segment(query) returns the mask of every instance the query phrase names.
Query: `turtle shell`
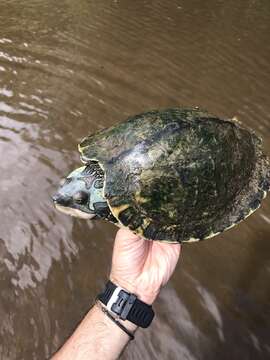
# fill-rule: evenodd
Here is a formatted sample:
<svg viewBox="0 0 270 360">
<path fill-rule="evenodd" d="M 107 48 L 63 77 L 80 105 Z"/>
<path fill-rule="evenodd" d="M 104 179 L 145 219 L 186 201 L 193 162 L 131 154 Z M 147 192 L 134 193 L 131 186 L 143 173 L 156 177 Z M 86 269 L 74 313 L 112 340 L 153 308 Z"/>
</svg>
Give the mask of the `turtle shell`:
<svg viewBox="0 0 270 360">
<path fill-rule="evenodd" d="M 261 149 L 261 140 L 252 132 L 242 127 L 237 121 L 223 120 L 200 109 L 173 108 L 160 111 L 155 110 L 131 117 L 124 122 L 98 132 L 82 140 L 79 149 L 83 163 L 96 160 L 105 172 L 104 193 L 112 213 L 119 223 L 147 239 L 174 242 L 192 242 L 213 236 L 231 227 L 245 218 L 258 208 L 270 185 L 269 164 Z"/>
</svg>

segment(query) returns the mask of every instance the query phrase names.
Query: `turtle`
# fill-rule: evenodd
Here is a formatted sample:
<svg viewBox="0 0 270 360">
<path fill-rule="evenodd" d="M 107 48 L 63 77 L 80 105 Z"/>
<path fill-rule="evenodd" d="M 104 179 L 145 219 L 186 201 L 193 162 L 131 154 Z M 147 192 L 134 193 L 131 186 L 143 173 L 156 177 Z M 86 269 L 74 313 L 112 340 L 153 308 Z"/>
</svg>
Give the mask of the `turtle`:
<svg viewBox="0 0 270 360">
<path fill-rule="evenodd" d="M 267 157 L 262 150 L 262 140 L 251 130 L 245 127 L 236 119 L 221 118 L 197 107 L 193 108 L 176 107 L 160 110 L 154 110 L 135 115 L 111 127 L 103 129 L 82 139 L 79 145 L 79 150 L 83 165 L 63 179 L 57 192 L 52 199 L 59 210 L 71 215 L 88 219 L 105 219 L 121 227 L 126 227 L 136 234 L 146 239 L 175 243 L 189 243 L 210 238 L 234 226 L 246 218 L 259 208 L 270 187 L 270 169 Z"/>
</svg>

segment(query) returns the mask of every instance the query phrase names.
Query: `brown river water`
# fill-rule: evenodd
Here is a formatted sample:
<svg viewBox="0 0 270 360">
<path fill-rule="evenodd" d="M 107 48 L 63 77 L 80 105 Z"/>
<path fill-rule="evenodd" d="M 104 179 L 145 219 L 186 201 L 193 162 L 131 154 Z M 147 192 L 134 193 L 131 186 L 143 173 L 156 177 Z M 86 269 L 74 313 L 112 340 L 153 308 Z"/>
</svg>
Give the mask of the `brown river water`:
<svg viewBox="0 0 270 360">
<path fill-rule="evenodd" d="M 130 115 L 151 109 L 180 105 L 185 106 L 197 105 L 221 116 L 237 116 L 243 123 L 252 128 L 263 138 L 265 151 L 270 155 L 270 0 L 172 0 L 168 1 L 126 0 L 105 1 L 69 0 L 2 0 L 0 4 L 0 305 L 0 360 L 47 359 L 63 342 L 89 308 L 108 275 L 116 227 L 106 222 L 89 222 L 65 216 L 54 209 L 50 199 L 63 175 L 80 165 L 77 144 L 83 136 L 124 119 Z M 239 226 L 211 240 L 184 246 L 181 259 L 171 280 L 155 303 L 156 317 L 150 329 L 137 331 L 136 338 L 123 355 L 123 359 L 163 360 L 224 359 L 270 359 L 270 198 L 265 200 L 261 209 Z"/>
</svg>

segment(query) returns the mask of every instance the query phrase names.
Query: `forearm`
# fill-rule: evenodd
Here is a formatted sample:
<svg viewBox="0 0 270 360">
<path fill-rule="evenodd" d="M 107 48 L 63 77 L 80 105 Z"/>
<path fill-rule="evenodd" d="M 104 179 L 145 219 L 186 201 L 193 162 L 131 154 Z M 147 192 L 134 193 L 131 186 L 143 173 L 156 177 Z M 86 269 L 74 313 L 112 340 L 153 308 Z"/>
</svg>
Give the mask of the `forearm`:
<svg viewBox="0 0 270 360">
<path fill-rule="evenodd" d="M 101 309 L 100 305 L 95 305 L 88 313 L 73 334 L 59 351 L 55 354 L 51 360 L 111 360 L 118 358 L 130 339 L 128 335 L 115 324 Z M 122 324 L 131 332 L 135 332 L 137 327 L 133 324 L 125 320 Z"/>
<path fill-rule="evenodd" d="M 174 269 L 180 254 L 180 244 L 167 244 L 156 242 L 150 242 L 139 237 L 126 229 L 120 229 L 117 234 L 114 247 L 112 266 L 110 277 L 115 286 L 117 285 L 129 294 L 137 295 L 136 298 L 148 305 L 152 304 L 158 295 L 160 289 L 169 279 Z M 100 302 L 90 310 L 73 334 L 59 351 L 55 354 L 51 360 L 113 360 L 118 358 L 130 339 L 126 331 L 133 334 L 138 327 L 127 320 L 117 320 L 123 324 L 125 329 L 123 329 L 112 320 L 101 309 L 101 304 Z M 144 310 L 140 313 L 128 318 L 143 327 L 148 327 L 153 318 L 153 313 L 148 311 L 148 307 L 143 306 Z M 104 304 L 109 304 L 104 299 L 100 298 Z M 138 320 L 143 313 L 143 322 Z M 112 311 L 111 303 L 107 310 Z M 124 318 L 128 315 L 126 312 Z"/>
</svg>

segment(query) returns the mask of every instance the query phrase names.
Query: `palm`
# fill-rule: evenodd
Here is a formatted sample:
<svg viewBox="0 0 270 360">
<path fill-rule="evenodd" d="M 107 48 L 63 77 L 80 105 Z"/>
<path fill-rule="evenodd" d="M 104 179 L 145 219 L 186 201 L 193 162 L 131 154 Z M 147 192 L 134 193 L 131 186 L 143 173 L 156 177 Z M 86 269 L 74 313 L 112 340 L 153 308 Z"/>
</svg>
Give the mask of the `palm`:
<svg viewBox="0 0 270 360">
<path fill-rule="evenodd" d="M 139 294 L 144 298 L 146 302 L 150 302 L 155 298 L 159 291 L 161 286 L 166 284 L 174 270 L 180 254 L 180 244 L 171 244 L 154 241 L 148 241 L 137 236 L 128 230 L 124 229 L 120 229 L 117 234 L 114 247 L 112 265 L 111 278 L 121 286 L 132 292 Z"/>
</svg>

